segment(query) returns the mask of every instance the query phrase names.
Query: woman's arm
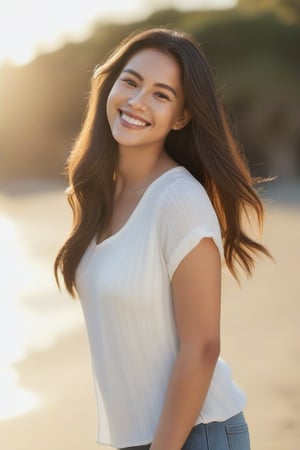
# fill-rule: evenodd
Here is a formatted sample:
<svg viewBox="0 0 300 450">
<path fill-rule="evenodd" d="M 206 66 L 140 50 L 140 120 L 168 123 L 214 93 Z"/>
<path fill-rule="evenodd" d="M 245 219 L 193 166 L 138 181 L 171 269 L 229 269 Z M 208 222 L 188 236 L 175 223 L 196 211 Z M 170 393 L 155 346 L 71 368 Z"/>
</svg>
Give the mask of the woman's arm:
<svg viewBox="0 0 300 450">
<path fill-rule="evenodd" d="M 211 238 L 205 238 L 185 257 L 176 270 L 172 282 L 173 298 L 175 319 L 179 340 L 179 351 L 171 375 L 163 407 L 154 439 L 151 446 L 151 450 L 180 450 L 194 425 L 204 402 L 211 380 L 220 349 L 220 308 L 221 286 L 221 265 L 219 251 Z"/>
</svg>

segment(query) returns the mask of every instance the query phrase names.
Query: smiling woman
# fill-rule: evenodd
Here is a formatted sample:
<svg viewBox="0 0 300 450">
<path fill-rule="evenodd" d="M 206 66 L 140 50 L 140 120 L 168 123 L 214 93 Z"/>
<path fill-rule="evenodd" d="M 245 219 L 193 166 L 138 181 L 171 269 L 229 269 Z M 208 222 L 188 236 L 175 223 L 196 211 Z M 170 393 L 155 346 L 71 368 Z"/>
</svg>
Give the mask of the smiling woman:
<svg viewBox="0 0 300 450">
<path fill-rule="evenodd" d="M 179 450 L 224 450 L 234 445 L 240 450 L 250 450 L 247 425 L 243 415 L 245 395 L 233 381 L 227 363 L 219 357 L 220 342 L 221 267 L 223 260 L 236 279 L 238 264 L 250 275 L 255 263 L 254 254 L 258 252 L 270 255 L 267 249 L 243 228 L 244 217 L 255 217 L 262 225 L 263 207 L 246 164 L 232 135 L 206 58 L 200 45 L 193 37 L 185 33 L 164 28 L 156 28 L 132 34 L 122 42 L 94 72 L 88 107 L 82 129 L 68 159 L 67 168 L 69 180 L 68 199 L 73 211 L 73 226 L 69 237 L 60 249 L 55 262 L 55 275 L 60 270 L 69 293 L 80 298 L 85 318 L 93 362 L 99 420 L 98 442 L 124 449 Z"/>
<path fill-rule="evenodd" d="M 184 99 L 182 87 L 180 81 L 180 71 L 177 63 L 173 58 L 154 49 L 149 49 L 137 54 L 127 63 L 117 79 L 108 97 L 107 104 L 107 118 L 114 138 L 119 145 L 119 153 L 130 151 L 130 146 L 139 147 L 145 159 L 145 149 L 151 145 L 154 151 L 159 151 L 167 135 L 171 129 L 178 130 L 186 125 L 190 117 L 184 106 Z M 140 129 L 140 134 L 127 133 L 131 129 Z"/>
</svg>

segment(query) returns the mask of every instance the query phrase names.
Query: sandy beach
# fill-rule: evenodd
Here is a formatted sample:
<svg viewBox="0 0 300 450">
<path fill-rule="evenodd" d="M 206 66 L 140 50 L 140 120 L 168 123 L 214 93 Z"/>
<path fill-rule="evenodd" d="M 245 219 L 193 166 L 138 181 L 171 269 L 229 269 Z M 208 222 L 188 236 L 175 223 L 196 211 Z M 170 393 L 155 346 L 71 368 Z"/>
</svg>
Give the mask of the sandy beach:
<svg viewBox="0 0 300 450">
<path fill-rule="evenodd" d="M 293 189 L 284 191 L 284 201 L 268 201 L 266 211 L 265 242 L 275 257 L 276 263 L 264 258 L 259 259 L 255 273 L 251 280 L 242 279 L 241 288 L 225 270 L 223 278 L 222 322 L 222 357 L 230 363 L 234 378 L 247 394 L 248 402 L 245 412 L 249 425 L 253 450 L 300 450 L 300 318 L 299 272 L 300 266 L 300 189 L 298 184 Z M 13 365 L 19 377 L 18 384 L 43 399 L 39 407 L 24 414 L 9 418 L 0 422 L 0 450 L 102 450 L 110 448 L 96 444 L 96 407 L 87 338 L 82 320 L 54 343 L 50 348 L 33 351 L 26 357 Z M 79 308 L 69 297 L 57 295 L 52 276 L 52 264 L 54 256 L 68 229 L 70 222 L 70 215 L 61 189 L 53 189 L 42 192 L 28 192 L 24 195 L 1 195 L 1 212 L 17 221 L 27 237 L 26 245 L 30 247 L 32 258 L 44 264 L 49 273 L 46 283 L 53 283 L 53 294 L 56 307 L 61 302 L 61 308 Z M 49 302 L 49 295 L 46 300 L 40 295 L 41 309 L 44 301 Z"/>
</svg>

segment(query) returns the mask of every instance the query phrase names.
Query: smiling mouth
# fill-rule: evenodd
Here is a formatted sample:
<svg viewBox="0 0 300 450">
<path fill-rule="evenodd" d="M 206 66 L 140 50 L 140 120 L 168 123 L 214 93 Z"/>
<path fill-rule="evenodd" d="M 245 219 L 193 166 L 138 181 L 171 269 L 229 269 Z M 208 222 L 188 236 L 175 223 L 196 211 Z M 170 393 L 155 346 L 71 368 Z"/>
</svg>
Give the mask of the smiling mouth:
<svg viewBox="0 0 300 450">
<path fill-rule="evenodd" d="M 119 109 L 120 116 L 122 121 L 129 125 L 141 128 L 143 128 L 151 125 L 147 122 L 140 119 L 135 118 L 131 116 L 120 110 Z"/>
</svg>

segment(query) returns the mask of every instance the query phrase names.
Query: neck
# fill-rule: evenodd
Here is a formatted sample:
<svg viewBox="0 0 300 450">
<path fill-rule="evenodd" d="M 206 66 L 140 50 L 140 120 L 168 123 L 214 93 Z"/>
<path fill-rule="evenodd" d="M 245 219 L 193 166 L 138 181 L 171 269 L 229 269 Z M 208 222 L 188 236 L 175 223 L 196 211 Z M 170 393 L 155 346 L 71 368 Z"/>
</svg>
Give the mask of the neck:
<svg viewBox="0 0 300 450">
<path fill-rule="evenodd" d="M 124 189 L 129 190 L 142 187 L 168 169 L 175 166 L 176 164 L 166 153 L 163 149 L 147 151 L 139 150 L 132 148 L 127 148 L 125 149 L 119 148 L 119 158 L 116 176 L 117 183 L 122 186 L 122 190 Z"/>
</svg>

